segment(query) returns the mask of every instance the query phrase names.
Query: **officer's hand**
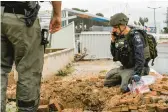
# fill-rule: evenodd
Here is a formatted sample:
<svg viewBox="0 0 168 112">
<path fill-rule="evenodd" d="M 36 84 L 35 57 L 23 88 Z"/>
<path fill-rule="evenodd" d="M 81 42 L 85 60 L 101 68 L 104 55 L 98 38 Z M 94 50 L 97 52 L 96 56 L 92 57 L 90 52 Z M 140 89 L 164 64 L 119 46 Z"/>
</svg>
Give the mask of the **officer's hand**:
<svg viewBox="0 0 168 112">
<path fill-rule="evenodd" d="M 133 75 L 132 78 L 135 82 L 139 82 L 141 78 L 139 75 Z"/>
<path fill-rule="evenodd" d="M 61 17 L 55 16 L 53 16 L 50 22 L 49 29 L 50 33 L 54 33 L 60 30 L 61 28 Z"/>
<path fill-rule="evenodd" d="M 115 42 L 115 37 L 112 33 L 111 37 L 111 41 L 114 42 Z"/>
</svg>

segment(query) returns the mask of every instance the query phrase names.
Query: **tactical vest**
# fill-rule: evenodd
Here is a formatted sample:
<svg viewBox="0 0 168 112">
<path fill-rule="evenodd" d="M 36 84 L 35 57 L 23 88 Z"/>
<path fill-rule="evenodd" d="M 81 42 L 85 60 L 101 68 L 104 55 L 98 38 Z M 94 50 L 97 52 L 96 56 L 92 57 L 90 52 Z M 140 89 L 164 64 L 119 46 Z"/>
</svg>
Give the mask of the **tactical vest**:
<svg viewBox="0 0 168 112">
<path fill-rule="evenodd" d="M 117 60 L 115 61 L 120 61 L 124 67 L 129 68 L 134 67 L 135 65 L 135 61 L 133 57 L 134 55 L 133 53 L 135 52 L 133 51 L 131 41 L 128 40 L 130 40 L 129 37 L 130 39 L 129 35 L 123 38 L 120 38 L 115 41 L 115 51 L 114 55 L 115 53 L 114 58 Z"/>
<path fill-rule="evenodd" d="M 131 30 L 128 35 L 123 38 L 118 38 L 120 39 L 115 40 L 115 48 L 114 55 L 115 53 L 114 57 L 115 61 L 120 61 L 123 65 L 124 66 L 127 68 L 133 67 L 135 66 L 134 51 L 132 43 L 132 39 L 134 36 L 136 32 L 136 30 Z M 147 59 L 153 59 L 152 64 L 153 65 L 154 60 L 157 56 L 156 43 L 151 35 L 146 35 L 148 37 L 144 37 L 146 36 L 142 34 L 138 31 L 141 34 L 142 41 L 143 39 L 144 41 L 144 58 Z"/>
</svg>

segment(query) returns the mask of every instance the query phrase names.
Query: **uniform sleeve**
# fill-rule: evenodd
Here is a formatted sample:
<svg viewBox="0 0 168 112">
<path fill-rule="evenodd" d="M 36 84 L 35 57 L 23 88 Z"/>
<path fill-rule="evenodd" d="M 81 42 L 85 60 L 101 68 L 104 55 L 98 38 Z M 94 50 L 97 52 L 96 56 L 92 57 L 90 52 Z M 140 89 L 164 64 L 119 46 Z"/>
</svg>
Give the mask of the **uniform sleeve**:
<svg viewBox="0 0 168 112">
<path fill-rule="evenodd" d="M 134 74 L 140 75 L 142 71 L 144 64 L 145 61 L 144 56 L 144 42 L 142 37 L 139 33 L 135 33 L 133 40 L 134 54 L 135 63 Z"/>
<path fill-rule="evenodd" d="M 110 49 L 111 53 L 114 58 L 115 55 L 115 43 L 113 42 L 111 42 Z"/>
</svg>

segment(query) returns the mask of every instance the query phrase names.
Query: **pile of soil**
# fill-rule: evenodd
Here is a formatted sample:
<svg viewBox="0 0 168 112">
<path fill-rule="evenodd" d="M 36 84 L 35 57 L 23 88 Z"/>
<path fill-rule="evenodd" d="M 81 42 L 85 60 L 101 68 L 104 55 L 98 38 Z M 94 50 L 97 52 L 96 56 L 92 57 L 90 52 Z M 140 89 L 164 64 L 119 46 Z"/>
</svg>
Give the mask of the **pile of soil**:
<svg viewBox="0 0 168 112">
<path fill-rule="evenodd" d="M 107 101 L 113 96 L 117 94 L 121 94 L 120 91 L 119 87 L 108 88 L 104 87 L 103 86 L 103 82 L 104 80 L 97 77 L 90 77 L 92 78 L 81 80 L 82 79 L 78 79 L 71 81 L 63 81 L 65 82 L 57 81 L 49 81 L 42 84 L 41 95 L 42 98 L 47 99 L 57 99 L 61 105 L 65 108 L 81 108 L 85 110 L 89 110 L 96 111 L 103 110 L 106 101 Z"/>
<path fill-rule="evenodd" d="M 117 111 L 121 112 L 124 111 L 128 112 L 133 110 L 139 112 L 156 112 L 154 111 L 161 112 L 168 112 L 168 76 L 164 76 L 162 79 L 158 80 L 154 84 L 150 85 L 150 87 L 151 91 L 145 94 L 133 94 L 130 92 L 124 94 L 120 92 L 120 90 L 119 86 L 117 86 L 109 88 L 103 86 L 104 76 L 102 75 L 97 75 L 99 76 L 95 76 L 84 79 L 74 79 L 69 81 L 57 80 L 53 80 L 55 79 L 48 81 L 42 83 L 41 92 L 41 99 L 45 99 L 49 105 L 51 100 L 56 99 L 57 107 L 61 107 L 61 110 L 63 110 L 63 112 L 75 112 L 92 111 L 96 112 L 105 111 L 109 111 L 113 112 Z M 16 90 L 15 85 L 13 85 L 8 88 L 8 93 L 13 93 L 11 92 Z M 8 97 L 9 99 L 9 94 Z"/>
</svg>

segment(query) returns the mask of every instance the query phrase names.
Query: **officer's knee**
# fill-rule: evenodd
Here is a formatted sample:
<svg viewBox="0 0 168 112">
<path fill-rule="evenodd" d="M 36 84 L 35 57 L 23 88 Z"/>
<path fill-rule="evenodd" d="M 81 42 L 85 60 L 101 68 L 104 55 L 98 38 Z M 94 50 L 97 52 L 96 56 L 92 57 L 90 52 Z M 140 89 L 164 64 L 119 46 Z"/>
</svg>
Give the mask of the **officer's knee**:
<svg viewBox="0 0 168 112">
<path fill-rule="evenodd" d="M 110 79 L 110 78 L 114 75 L 108 72 L 105 77 L 106 80 Z"/>
<path fill-rule="evenodd" d="M 106 77 L 106 79 L 109 79 L 115 75 L 113 74 L 116 74 L 118 68 L 114 68 L 116 69 L 111 69 L 111 70 L 107 72 Z"/>
<path fill-rule="evenodd" d="M 106 80 L 104 82 L 104 86 L 107 87 L 112 87 L 113 85 L 112 81 Z"/>
<path fill-rule="evenodd" d="M 106 87 L 110 87 L 118 85 L 119 82 L 115 81 L 117 80 L 107 80 L 107 78 L 104 82 L 104 86 Z"/>
</svg>

